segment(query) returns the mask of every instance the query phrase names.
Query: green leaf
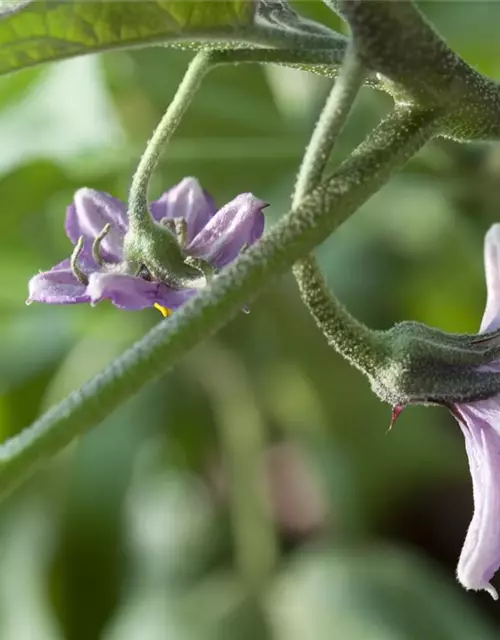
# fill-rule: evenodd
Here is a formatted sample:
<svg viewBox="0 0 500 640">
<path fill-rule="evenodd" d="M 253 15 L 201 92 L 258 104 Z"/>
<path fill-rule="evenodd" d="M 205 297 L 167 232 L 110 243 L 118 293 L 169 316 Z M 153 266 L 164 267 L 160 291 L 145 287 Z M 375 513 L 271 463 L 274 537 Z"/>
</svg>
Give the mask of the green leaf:
<svg viewBox="0 0 500 640">
<path fill-rule="evenodd" d="M 89 2 L 85 0 L 48 0 L 38 1 L 11 0 L 0 9 L 0 75 L 41 63 L 116 48 L 134 47 L 204 38 L 213 40 L 235 38 L 238 29 L 252 24 L 257 4 L 254 0 L 201 1 L 197 0 L 168 0 L 129 2 L 100 0 Z"/>
</svg>

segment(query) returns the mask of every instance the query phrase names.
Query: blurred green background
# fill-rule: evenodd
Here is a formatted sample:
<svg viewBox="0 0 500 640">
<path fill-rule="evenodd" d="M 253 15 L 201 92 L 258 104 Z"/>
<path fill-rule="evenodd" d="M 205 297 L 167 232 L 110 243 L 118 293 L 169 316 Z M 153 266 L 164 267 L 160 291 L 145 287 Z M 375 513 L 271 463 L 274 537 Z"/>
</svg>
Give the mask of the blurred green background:
<svg viewBox="0 0 500 640">
<path fill-rule="evenodd" d="M 390 408 L 379 403 L 362 377 L 328 349 L 301 304 L 290 275 L 273 286 L 213 340 L 198 347 L 183 362 L 49 464 L 2 506 L 0 518 L 0 639 L 5 640 L 142 640 L 229 639 L 326 640 L 488 640 L 500 637 L 500 608 L 485 594 L 467 594 L 455 583 L 454 570 L 472 511 L 472 493 L 461 433 L 444 409 L 409 408 L 389 435 Z M 69 255 L 62 221 L 75 189 L 85 185 L 125 198 L 130 178 L 144 145 L 172 96 L 192 53 L 161 48 L 81 58 L 16 74 L 0 80 L 0 271 L 0 438 L 12 436 L 112 360 L 161 319 L 157 311 L 121 312 L 110 305 L 61 307 L 25 306 L 28 279 Z M 483 234 L 499 216 L 500 146 L 462 146 L 441 140 L 431 144 L 317 251 L 328 280 L 353 313 L 375 328 L 385 328 L 402 319 L 414 319 L 453 331 L 476 331 L 485 299 L 482 254 Z M 244 190 L 271 202 L 266 221 L 270 227 L 287 208 L 300 157 L 329 86 L 328 80 L 286 68 L 245 66 L 216 70 L 208 77 L 164 157 L 151 189 L 155 197 L 186 175 L 196 175 L 220 205 Z M 500 4 L 489 2 L 421 3 L 424 11 L 457 51 L 483 72 L 500 78 Z M 333 161 L 338 162 L 391 107 L 388 97 L 364 88 Z M 297 3 L 305 13 L 339 27 L 320 2 Z"/>
</svg>

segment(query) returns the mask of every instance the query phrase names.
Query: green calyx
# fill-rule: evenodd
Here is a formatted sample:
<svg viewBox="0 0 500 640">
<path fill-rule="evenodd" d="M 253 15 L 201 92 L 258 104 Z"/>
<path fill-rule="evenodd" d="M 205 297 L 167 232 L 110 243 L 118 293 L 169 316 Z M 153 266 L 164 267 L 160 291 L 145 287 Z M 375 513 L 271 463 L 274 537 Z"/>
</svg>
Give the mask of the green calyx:
<svg viewBox="0 0 500 640">
<path fill-rule="evenodd" d="M 129 268 L 133 270 L 137 275 L 141 275 L 141 268 L 146 275 L 145 278 L 163 283 L 175 289 L 190 288 L 201 288 L 205 286 L 207 279 L 202 270 L 192 265 L 192 260 L 183 251 L 184 239 L 180 224 L 178 233 L 172 230 L 170 225 L 158 224 L 151 218 L 149 223 L 138 228 L 132 225 L 125 237 L 124 244 L 125 260 Z"/>
<path fill-rule="evenodd" d="M 381 335 L 388 346 L 386 358 L 378 364 L 377 370 L 371 378 L 372 390 L 383 400 L 393 405 L 404 405 L 414 403 L 431 403 L 448 405 L 461 402 L 472 402 L 486 399 L 500 393 L 500 373 L 493 370 L 488 365 L 500 359 L 500 331 L 480 335 L 458 334 L 450 334 L 416 322 L 402 322 Z"/>
</svg>

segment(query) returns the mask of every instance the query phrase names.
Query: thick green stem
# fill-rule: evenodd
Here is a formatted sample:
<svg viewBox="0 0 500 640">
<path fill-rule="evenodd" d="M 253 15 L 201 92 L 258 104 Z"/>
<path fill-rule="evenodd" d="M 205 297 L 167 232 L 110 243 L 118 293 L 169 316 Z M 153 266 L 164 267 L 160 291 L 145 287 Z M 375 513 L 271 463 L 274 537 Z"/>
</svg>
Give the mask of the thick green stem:
<svg viewBox="0 0 500 640">
<path fill-rule="evenodd" d="M 26 476 L 32 473 L 40 463 L 57 453 L 73 440 L 101 421 L 148 382 L 163 374 L 198 343 L 212 335 L 240 311 L 242 307 L 324 239 L 372 195 L 382 187 L 393 172 L 403 166 L 412 155 L 439 130 L 441 113 L 400 109 L 392 113 L 351 155 L 335 173 L 306 198 L 296 210 L 289 213 L 256 245 L 252 247 L 166 322 L 160 323 L 142 339 L 99 374 L 49 411 L 32 425 L 0 446 L 0 492 L 5 495 Z"/>
<path fill-rule="evenodd" d="M 293 270 L 303 301 L 330 344 L 352 364 L 369 376 L 376 370 L 376 363 L 386 356 L 385 344 L 376 333 L 354 318 L 329 290 L 314 256 L 310 255 L 297 263 Z M 354 46 L 351 42 L 346 51 L 344 62 L 313 133 L 300 169 L 292 201 L 292 208 L 297 207 L 306 194 L 318 185 L 320 181 L 335 144 L 344 126 L 365 77 L 365 68 L 358 56 Z"/>
<path fill-rule="evenodd" d="M 474 69 L 449 47 L 426 20 L 412 1 L 377 0 L 323 0 L 348 21 L 359 54 L 366 65 L 380 75 L 390 80 L 391 86 L 386 87 L 396 98 L 404 102 L 413 101 L 429 108 L 446 107 L 447 113 L 442 133 L 459 140 L 486 139 L 500 139 L 500 84 L 484 76 Z"/>
<path fill-rule="evenodd" d="M 207 51 L 200 51 L 193 59 L 173 99 L 150 140 L 135 172 L 130 189 L 128 214 L 130 228 L 133 233 L 142 233 L 151 228 L 153 224 L 148 205 L 148 189 L 149 183 L 165 145 L 173 135 L 200 85 L 203 78 L 212 65 L 211 54 Z"/>
</svg>

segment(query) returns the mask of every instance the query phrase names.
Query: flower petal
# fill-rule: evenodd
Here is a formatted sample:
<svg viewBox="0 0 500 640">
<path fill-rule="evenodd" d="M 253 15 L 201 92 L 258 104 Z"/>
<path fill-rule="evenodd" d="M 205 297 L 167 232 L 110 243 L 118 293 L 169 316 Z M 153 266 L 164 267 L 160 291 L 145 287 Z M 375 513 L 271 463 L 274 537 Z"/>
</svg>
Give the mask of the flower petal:
<svg viewBox="0 0 500 640">
<path fill-rule="evenodd" d="M 264 229 L 264 221 L 263 210 L 268 204 L 249 193 L 237 195 L 238 196 L 218 211 L 192 241 L 186 246 L 186 252 L 193 256 L 201 258 L 220 268 L 230 263 L 238 256 L 244 245 L 251 245 L 261 237 Z"/>
<path fill-rule="evenodd" d="M 105 299 L 110 299 L 113 304 L 120 308 L 130 310 L 137 310 L 153 306 L 156 303 L 171 309 L 175 309 L 181 306 L 196 292 L 192 289 L 174 290 L 161 283 L 147 281 L 141 278 L 124 274 L 96 272 L 90 276 L 87 290 L 91 303 L 95 304 Z"/>
<path fill-rule="evenodd" d="M 455 405 L 454 412 L 464 433 L 473 485 L 474 513 L 467 534 L 458 565 L 457 572 L 458 579 L 465 588 L 476 590 L 483 589 L 489 592 L 495 600 L 499 596 L 490 581 L 500 566 L 500 405 L 498 400 L 491 399 L 464 405 Z"/>
<path fill-rule="evenodd" d="M 75 245 L 81 235 L 88 241 L 86 244 L 88 249 L 96 237 L 102 230 L 107 223 L 111 223 L 111 229 L 101 243 L 101 251 L 105 259 L 120 261 L 123 256 L 123 239 L 128 227 L 126 207 L 121 201 L 105 193 L 87 188 L 82 188 L 75 193 L 74 202 L 67 208 L 66 225 L 67 235 Z"/>
<path fill-rule="evenodd" d="M 184 218 L 187 224 L 187 241 L 190 242 L 208 222 L 215 213 L 216 209 L 215 203 L 209 194 L 203 190 L 199 183 L 195 178 L 188 177 L 183 179 L 180 183 L 165 193 L 157 200 L 151 203 L 151 212 L 156 221 L 160 221 L 164 218 Z"/>
<path fill-rule="evenodd" d="M 487 288 L 487 301 L 485 310 L 481 324 L 480 332 L 497 330 L 500 326 L 500 224 L 494 224 L 490 228 L 485 237 L 484 250 L 484 256 L 485 272 Z"/>
<path fill-rule="evenodd" d="M 29 295 L 27 303 L 35 302 L 33 301 L 51 304 L 71 304 L 89 302 L 90 298 L 86 293 L 86 286 L 79 281 L 74 274 L 69 264 L 69 260 L 66 260 L 47 272 L 42 272 L 34 276 L 29 283 Z"/>
</svg>

